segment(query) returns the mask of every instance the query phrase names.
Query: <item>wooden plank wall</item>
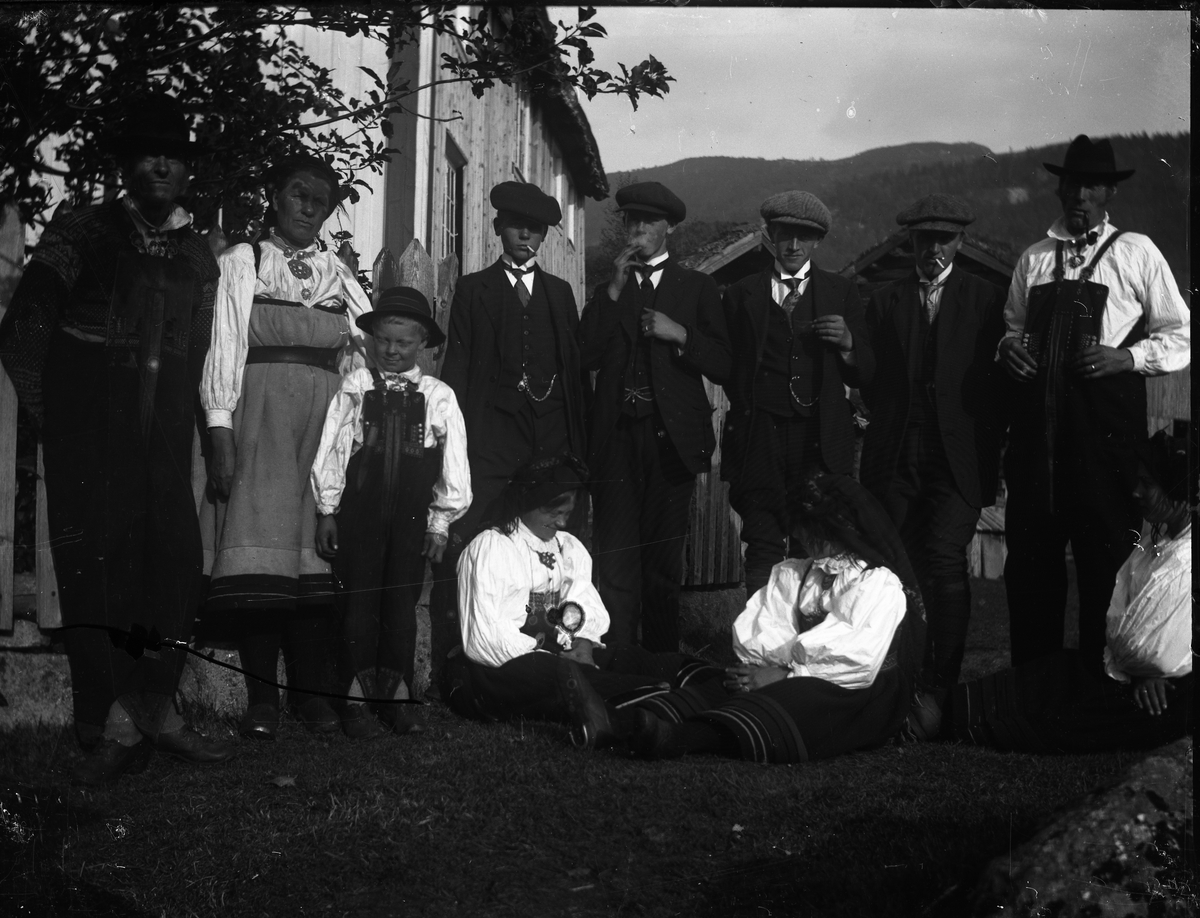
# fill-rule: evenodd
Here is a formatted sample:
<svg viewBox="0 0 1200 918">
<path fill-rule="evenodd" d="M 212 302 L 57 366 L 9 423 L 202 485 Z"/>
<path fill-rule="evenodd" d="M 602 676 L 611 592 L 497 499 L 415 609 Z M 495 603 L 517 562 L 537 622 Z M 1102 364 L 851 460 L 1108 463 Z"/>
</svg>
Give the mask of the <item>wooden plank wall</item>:
<svg viewBox="0 0 1200 918">
<path fill-rule="evenodd" d="M 0 369 L 0 631 L 11 631 L 13 627 L 14 598 L 13 577 L 16 495 L 17 397 L 6 372 Z M 0 318 L 4 314 L 22 272 L 24 256 L 24 229 L 15 206 L 8 204 L 0 212 Z"/>
</svg>

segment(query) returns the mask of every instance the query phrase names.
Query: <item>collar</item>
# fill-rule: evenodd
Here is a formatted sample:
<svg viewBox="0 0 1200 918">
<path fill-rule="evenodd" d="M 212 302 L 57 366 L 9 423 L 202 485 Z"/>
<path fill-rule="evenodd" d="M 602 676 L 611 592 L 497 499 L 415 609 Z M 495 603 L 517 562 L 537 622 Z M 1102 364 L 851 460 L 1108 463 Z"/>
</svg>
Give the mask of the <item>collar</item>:
<svg viewBox="0 0 1200 918">
<path fill-rule="evenodd" d="M 193 219 L 191 214 L 178 205 L 173 205 L 172 211 L 161 225 L 157 226 L 152 225 L 142 214 L 133 200 L 127 193 L 119 199 L 139 230 L 144 233 L 148 232 L 163 233 L 184 228 L 190 225 Z"/>
<path fill-rule="evenodd" d="M 319 251 L 319 241 L 314 238 L 313 242 L 308 246 L 304 248 L 298 248 L 281 238 L 272 226 L 269 232 L 268 239 L 284 252 L 289 257 L 294 257 L 294 255 L 305 255 L 314 253 Z"/>
<path fill-rule="evenodd" d="M 813 566 L 829 574 L 856 573 L 866 568 L 866 563 L 854 555 L 847 553 L 842 553 L 836 555 L 813 559 Z"/>
<path fill-rule="evenodd" d="M 669 259 L 669 253 L 667 250 L 652 258 L 641 263 L 651 268 L 660 268 L 665 266 L 665 262 Z"/>
<path fill-rule="evenodd" d="M 804 265 L 797 274 L 793 275 L 786 274 L 783 270 L 781 264 L 775 260 L 774 269 L 774 278 L 781 282 L 785 282 L 790 279 L 803 280 L 809 276 L 811 265 L 811 259 L 804 264 Z"/>
<path fill-rule="evenodd" d="M 522 537 L 531 546 L 545 550 L 552 547 L 556 550 L 560 548 L 557 537 L 553 537 L 549 540 L 544 541 L 537 536 L 525 525 L 523 521 L 518 520 L 518 527 L 516 533 Z"/>
<path fill-rule="evenodd" d="M 381 370 L 379 371 L 384 380 L 404 380 L 414 384 L 418 384 L 423 375 L 419 365 L 414 363 L 414 366 L 407 371 L 400 373 Z"/>
<path fill-rule="evenodd" d="M 1076 236 L 1069 233 L 1065 226 L 1064 218 L 1060 216 L 1052 225 L 1047 232 L 1048 237 L 1058 240 L 1074 243 L 1080 247 L 1090 246 L 1107 236 L 1111 230 L 1116 229 L 1109 222 L 1107 212 L 1100 223 L 1093 227 L 1087 233 Z"/>
<path fill-rule="evenodd" d="M 938 276 L 931 281 L 925 277 L 919 266 L 916 270 L 920 284 L 930 284 L 934 286 L 942 286 L 946 281 L 954 266 L 952 261 Z"/>
<path fill-rule="evenodd" d="M 530 273 L 537 267 L 536 260 L 537 256 L 532 256 L 522 265 L 518 266 L 514 263 L 509 255 L 505 254 L 501 256 L 502 266 L 507 270 L 515 275 L 520 276 Z"/>
</svg>

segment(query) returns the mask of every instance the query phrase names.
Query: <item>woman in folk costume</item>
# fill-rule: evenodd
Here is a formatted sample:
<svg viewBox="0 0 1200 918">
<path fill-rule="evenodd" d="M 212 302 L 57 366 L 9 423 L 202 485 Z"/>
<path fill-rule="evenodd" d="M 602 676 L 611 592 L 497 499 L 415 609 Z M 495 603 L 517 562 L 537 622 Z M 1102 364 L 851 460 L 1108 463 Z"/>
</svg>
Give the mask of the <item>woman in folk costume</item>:
<svg viewBox="0 0 1200 918">
<path fill-rule="evenodd" d="M 175 98 L 156 92 L 133 98 L 114 150 L 125 193 L 113 201 L 73 210 L 61 207 L 43 234 L 0 326 L 0 353 L 22 405 L 39 426 L 44 452 L 49 525 L 63 618 L 63 638 L 70 667 L 76 731 L 89 757 L 72 771 L 77 784 L 103 784 L 146 767 L 151 746 L 193 762 L 217 762 L 232 756 L 234 746 L 207 741 L 184 725 L 172 702 L 185 656 L 180 646 L 148 647 L 157 637 L 188 641 L 201 597 L 201 546 L 190 482 L 192 443 L 196 429 L 195 390 L 208 341 L 218 269 L 207 242 L 192 229 L 192 216 L 175 202 L 186 192 L 197 145 L 190 141 L 186 117 Z"/>
<path fill-rule="evenodd" d="M 323 223 L 339 200 L 339 176 L 325 161 L 311 155 L 297 155 L 278 163 L 267 175 L 269 234 L 257 243 L 232 246 L 220 256 L 221 277 L 216 299 L 211 346 L 204 369 L 200 395 L 212 441 L 210 492 L 201 510 L 206 569 L 212 576 L 204 612 L 210 623 L 229 613 L 233 618 L 243 668 L 260 679 L 247 678 L 249 704 L 239 728 L 243 735 L 272 740 L 279 722 L 279 693 L 273 686 L 281 641 L 287 641 L 294 656 L 298 689 L 324 684 L 333 587 L 330 565 L 315 552 L 316 506 L 309 478 L 329 404 L 344 375 L 365 364 L 361 335 L 353 325 L 372 305 L 349 267 L 317 241 Z M 336 732 L 340 720 L 327 702 L 311 695 L 296 707 L 297 716 L 314 732 Z"/>
<path fill-rule="evenodd" d="M 766 586 L 755 593 L 733 625 L 733 646 L 741 664 L 727 669 L 725 680 L 704 683 L 641 700 L 632 711 L 616 712 L 589 697 L 585 683 L 575 683 L 572 700 L 577 737 L 596 736 L 599 743 L 625 739 L 633 753 L 652 759 L 708 752 L 765 763 L 797 763 L 884 744 L 900 732 L 911 702 L 914 675 L 920 665 L 924 638 L 924 614 L 914 575 L 896 531 L 881 506 L 862 486 L 847 476 L 823 474 L 801 483 L 790 497 L 794 534 L 811 556 L 776 563 Z"/>
<path fill-rule="evenodd" d="M 1121 748 L 1152 748 L 1181 738 L 1193 731 L 1191 528 L 1197 500 L 1197 482 L 1194 467 L 1189 475 L 1186 441 L 1159 434 L 1139 447 L 1138 483 L 1134 491 L 1146 524 L 1138 543 L 1118 572 L 1106 620 L 1106 645 L 1102 661 L 1077 650 L 1066 650 L 957 686 L 944 713 L 923 697 L 913 712 L 912 721 L 918 738 L 952 739 L 1026 752 L 1087 752 Z"/>
<path fill-rule="evenodd" d="M 652 653 L 636 646 L 607 647 L 600 641 L 611 621 L 592 580 L 592 558 L 582 543 L 565 529 L 588 474 L 585 465 L 572 455 L 531 460 L 520 468 L 501 496 L 500 523 L 473 538 L 458 565 L 458 596 L 462 641 L 462 650 L 453 652 L 447 664 L 448 704 L 459 714 L 489 720 L 529 717 L 569 723 L 572 717 L 570 684 L 581 680 L 593 687 L 591 691 L 621 709 L 638 698 L 721 676 L 721 670 L 677 653 Z"/>
</svg>

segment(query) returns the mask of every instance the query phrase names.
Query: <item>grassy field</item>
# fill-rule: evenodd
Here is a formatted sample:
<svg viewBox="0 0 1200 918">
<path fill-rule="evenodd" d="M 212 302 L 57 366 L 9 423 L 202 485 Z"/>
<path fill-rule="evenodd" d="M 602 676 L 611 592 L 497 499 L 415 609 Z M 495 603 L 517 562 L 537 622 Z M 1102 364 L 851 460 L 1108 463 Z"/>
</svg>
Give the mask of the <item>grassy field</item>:
<svg viewBox="0 0 1200 918">
<path fill-rule="evenodd" d="M 1136 757 L 1132 753 L 1040 758 L 943 744 L 886 748 L 803 767 L 760 766 L 707 757 L 652 763 L 571 749 L 560 726 L 541 724 L 480 725 L 457 719 L 438 703 L 422 709 L 430 728 L 424 735 L 353 745 L 343 738 L 315 739 L 289 724 L 275 745 L 242 743 L 240 755 L 227 765 L 201 770 L 157 756 L 148 771 L 100 792 L 69 787 L 68 772 L 78 754 L 68 730 L 22 729 L 0 741 L 0 914 L 39 916 L 505 916 L 958 916 L 980 867 L 1031 835 L 1053 810 L 1121 774 Z M 1007 635 L 1002 588 L 978 582 L 966 675 L 982 674 L 1006 659 Z M 232 734 L 232 722 L 209 721 L 207 730 Z M 690 602 L 720 604 L 718 594 L 697 594 Z"/>
</svg>

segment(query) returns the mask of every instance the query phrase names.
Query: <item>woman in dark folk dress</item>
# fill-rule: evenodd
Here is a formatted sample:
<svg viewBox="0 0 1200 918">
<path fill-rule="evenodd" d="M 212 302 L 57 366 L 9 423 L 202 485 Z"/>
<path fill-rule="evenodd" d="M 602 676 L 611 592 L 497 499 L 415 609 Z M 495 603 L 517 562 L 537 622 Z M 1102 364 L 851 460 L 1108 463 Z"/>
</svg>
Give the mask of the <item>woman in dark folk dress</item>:
<svg viewBox="0 0 1200 918">
<path fill-rule="evenodd" d="M 228 759 L 234 747 L 204 739 L 185 725 L 171 703 L 185 656 L 179 647 L 140 649 L 157 638 L 188 641 L 201 595 L 201 545 L 190 481 L 193 436 L 196 430 L 195 391 L 208 342 L 218 270 L 207 242 L 192 229 L 192 216 L 174 202 L 188 189 L 190 161 L 196 152 L 182 109 L 172 97 L 153 92 L 134 101 L 115 148 L 126 193 L 111 202 L 58 213 L 43 234 L 0 327 L 0 353 L 22 405 L 41 426 L 50 532 L 64 626 L 62 635 L 71 669 L 76 730 L 89 757 L 72 772 L 76 783 L 101 784 L 146 767 L 151 746 L 194 763 Z"/>
</svg>

